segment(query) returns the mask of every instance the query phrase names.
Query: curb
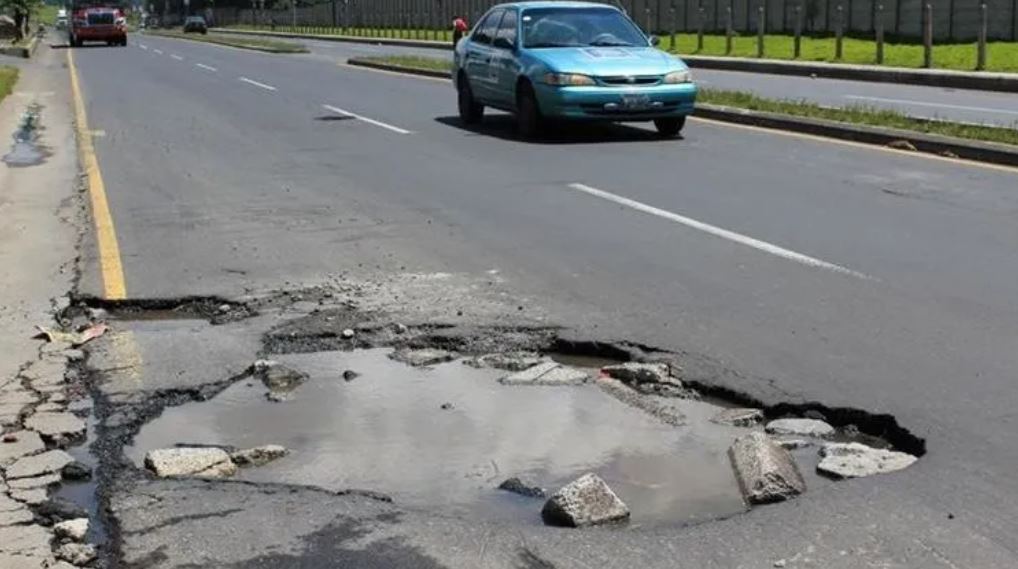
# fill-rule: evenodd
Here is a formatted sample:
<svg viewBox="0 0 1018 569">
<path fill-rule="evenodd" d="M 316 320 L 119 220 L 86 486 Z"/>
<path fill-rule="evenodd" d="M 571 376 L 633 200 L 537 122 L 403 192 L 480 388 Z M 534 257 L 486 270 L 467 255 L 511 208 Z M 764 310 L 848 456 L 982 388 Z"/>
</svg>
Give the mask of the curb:
<svg viewBox="0 0 1018 569">
<path fill-rule="evenodd" d="M 439 71 L 415 68 L 374 62 L 355 58 L 347 59 L 347 64 L 352 66 L 369 68 L 420 76 L 447 79 L 451 79 L 451 73 Z"/>
<path fill-rule="evenodd" d="M 688 55 L 679 55 L 691 68 L 721 70 L 834 79 L 919 85 L 934 87 L 1018 93 L 1018 73 L 974 72 L 932 69 L 919 69 L 863 65 L 708 56 Z M 452 45 L 448 42 L 335 35 L 326 36 L 279 32 L 261 32 L 215 28 L 216 33 L 247 35 L 260 35 L 376 45 L 386 45 L 445 50 L 452 50 Z"/>
<path fill-rule="evenodd" d="M 26 46 L 5 47 L 0 49 L 0 55 L 4 55 L 21 58 L 30 58 L 35 51 L 40 41 L 39 36 L 33 35 Z"/>
<path fill-rule="evenodd" d="M 209 45 L 213 45 L 260 52 L 264 53 L 288 55 L 296 55 L 308 53 L 308 50 L 298 51 L 278 50 L 264 47 L 235 45 L 219 42 L 206 41 L 173 35 L 167 35 L 158 33 L 146 32 L 141 35 L 167 39 L 174 39 Z"/>
<path fill-rule="evenodd" d="M 827 63 L 688 55 L 681 55 L 682 59 L 692 68 L 747 72 L 835 79 L 906 84 L 959 89 L 1010 92 L 1018 93 L 1018 73 L 969 72 L 952 70 L 922 69 Z"/>
<path fill-rule="evenodd" d="M 693 115 L 698 118 L 800 133 L 879 146 L 887 146 L 907 141 L 919 152 L 1006 166 L 1018 167 L 1018 147 L 1001 144 L 961 139 L 898 129 L 853 124 L 715 105 L 697 103 Z M 372 62 L 352 58 L 347 61 L 349 65 L 429 77 L 450 78 L 448 73 Z"/>
<path fill-rule="evenodd" d="M 919 152 L 934 154 L 993 164 L 1018 167 L 1018 146 L 962 139 L 898 129 L 853 124 L 722 106 L 698 103 L 693 113 L 695 117 L 726 122 L 794 132 L 881 146 L 886 146 L 907 141 Z"/>
<path fill-rule="evenodd" d="M 426 40 L 420 40 L 385 38 L 374 38 L 357 36 L 335 35 L 316 35 L 282 32 L 236 30 L 221 28 L 210 28 L 209 32 L 224 34 L 255 36 L 267 36 L 294 39 L 301 39 L 371 45 L 388 45 L 392 46 L 421 48 L 452 51 L 451 43 Z"/>
</svg>

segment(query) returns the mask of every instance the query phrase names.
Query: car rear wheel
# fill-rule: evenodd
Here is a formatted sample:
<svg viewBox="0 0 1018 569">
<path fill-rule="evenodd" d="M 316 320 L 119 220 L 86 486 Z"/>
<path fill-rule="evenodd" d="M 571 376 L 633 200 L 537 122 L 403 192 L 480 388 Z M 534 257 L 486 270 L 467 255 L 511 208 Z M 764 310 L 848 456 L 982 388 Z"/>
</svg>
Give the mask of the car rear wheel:
<svg viewBox="0 0 1018 569">
<path fill-rule="evenodd" d="M 535 137 L 541 133 L 543 125 L 543 120 L 533 88 L 528 84 L 523 84 L 520 87 L 517 97 L 517 109 L 516 118 L 518 132 L 525 138 L 531 138 Z"/>
<path fill-rule="evenodd" d="M 656 128 L 660 136 L 667 138 L 673 138 L 679 135 L 683 128 L 686 120 L 685 116 L 674 118 L 655 119 L 654 123 Z"/>
<path fill-rule="evenodd" d="M 475 101 L 468 80 L 465 76 L 461 76 L 457 82 L 458 100 L 458 108 L 460 119 L 466 124 L 475 124 L 481 121 L 483 117 L 484 107 Z"/>
</svg>

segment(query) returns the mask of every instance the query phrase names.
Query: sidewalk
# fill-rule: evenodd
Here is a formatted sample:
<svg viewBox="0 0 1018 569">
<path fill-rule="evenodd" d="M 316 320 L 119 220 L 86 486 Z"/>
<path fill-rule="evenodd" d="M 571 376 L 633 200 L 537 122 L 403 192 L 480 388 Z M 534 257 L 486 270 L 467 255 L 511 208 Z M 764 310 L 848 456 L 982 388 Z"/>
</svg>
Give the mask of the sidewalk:
<svg viewBox="0 0 1018 569">
<path fill-rule="evenodd" d="M 69 405 L 65 373 L 71 359 L 81 355 L 33 338 L 36 325 L 53 326 L 53 315 L 74 285 L 79 222 L 82 212 L 77 194 L 77 159 L 66 70 L 62 65 L 65 53 L 42 45 L 35 58 L 21 66 L 22 74 L 13 94 L 0 105 L 0 156 L 11 152 L 11 134 L 18 130 L 24 113 L 34 111 L 38 116 L 38 154 L 20 149 L 21 166 L 0 163 L 0 281 L 0 429 L 3 433 L 0 453 L 0 567 L 25 569 L 73 567 L 54 559 L 52 528 L 38 524 L 41 506 L 61 479 L 61 470 L 73 459 L 57 447 L 67 443 L 61 421 L 80 437 L 85 421 L 66 412 Z M 88 546 L 70 543 L 71 550 Z"/>
</svg>

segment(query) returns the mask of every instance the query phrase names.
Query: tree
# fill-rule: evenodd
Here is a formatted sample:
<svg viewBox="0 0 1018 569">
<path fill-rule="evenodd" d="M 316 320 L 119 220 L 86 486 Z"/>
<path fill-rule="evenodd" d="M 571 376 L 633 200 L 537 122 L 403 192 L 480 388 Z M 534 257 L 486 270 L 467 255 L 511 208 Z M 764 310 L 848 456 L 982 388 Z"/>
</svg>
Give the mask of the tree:
<svg viewBox="0 0 1018 569">
<path fill-rule="evenodd" d="M 30 23 L 31 15 L 36 12 L 42 4 L 42 0 L 0 0 L 0 11 L 6 12 L 10 14 L 14 20 L 16 28 L 16 40 L 19 41 L 23 40 L 28 31 Z"/>
</svg>

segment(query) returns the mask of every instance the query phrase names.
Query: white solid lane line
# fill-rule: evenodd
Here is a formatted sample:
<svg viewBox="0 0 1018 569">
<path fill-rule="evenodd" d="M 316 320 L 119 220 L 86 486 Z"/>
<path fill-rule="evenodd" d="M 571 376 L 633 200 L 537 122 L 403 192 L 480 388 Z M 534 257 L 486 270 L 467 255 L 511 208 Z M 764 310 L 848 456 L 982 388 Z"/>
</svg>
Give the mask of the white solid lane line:
<svg viewBox="0 0 1018 569">
<path fill-rule="evenodd" d="M 579 183 L 571 183 L 568 188 L 646 213 L 681 224 L 694 229 L 795 262 L 812 267 L 820 268 L 855 277 L 869 280 L 871 277 L 853 270 L 783 248 L 779 246 L 658 208 L 621 196 L 601 190 Z"/>
<path fill-rule="evenodd" d="M 158 49 L 153 49 L 154 53 L 162 55 L 163 53 L 164 52 Z"/>
<path fill-rule="evenodd" d="M 174 59 L 179 61 L 183 61 L 184 58 L 180 56 L 175 54 L 171 54 L 170 57 Z"/>
<path fill-rule="evenodd" d="M 350 117 L 373 125 L 401 134 L 412 134 L 412 132 L 383 122 L 372 119 L 329 105 L 321 105 L 325 109 L 341 115 Z"/>
<path fill-rule="evenodd" d="M 237 78 L 241 81 L 260 88 L 271 91 L 277 91 L 276 87 L 262 83 L 243 77 Z"/>
<path fill-rule="evenodd" d="M 1000 113 L 1014 115 L 1018 115 L 1018 110 L 1014 110 L 984 107 L 936 103 L 911 100 L 887 98 L 852 95 L 843 95 L 846 99 L 889 103 L 898 104 L 904 104 L 931 107 L 939 107 L 960 110 L 964 110 L 980 112 Z"/>
<path fill-rule="evenodd" d="M 196 63 L 195 66 L 208 71 L 215 72 L 217 71 L 217 68 L 213 67 L 200 63 Z"/>
</svg>

